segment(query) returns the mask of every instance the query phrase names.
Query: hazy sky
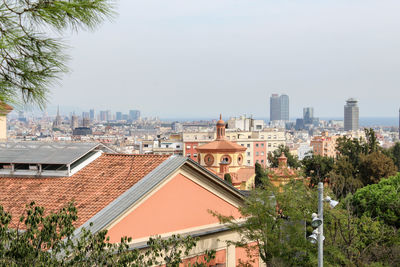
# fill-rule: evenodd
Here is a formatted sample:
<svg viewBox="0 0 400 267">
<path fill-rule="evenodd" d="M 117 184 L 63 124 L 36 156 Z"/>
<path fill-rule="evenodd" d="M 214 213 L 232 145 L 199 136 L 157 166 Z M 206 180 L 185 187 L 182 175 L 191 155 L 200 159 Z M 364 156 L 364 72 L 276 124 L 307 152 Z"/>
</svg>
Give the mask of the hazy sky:
<svg viewBox="0 0 400 267">
<path fill-rule="evenodd" d="M 252 113 L 255 117 L 269 117 L 269 96 L 273 93 L 287 93 L 290 98 L 290 117 L 301 116 L 303 107 L 312 105 L 316 116 L 323 117 L 343 116 L 343 106 L 347 98 L 354 97 L 359 100 L 360 116 L 397 116 L 400 103 L 400 0 L 394 0 L 291 0 L 119 0 L 117 4 L 118 17 L 112 22 L 107 22 L 94 32 L 80 32 L 68 37 L 72 59 L 69 63 L 72 71 L 62 79 L 60 86 L 52 90 L 51 105 L 71 106 L 83 108 L 108 109 L 125 112 L 130 109 L 141 109 L 143 116 L 178 117 L 216 117 L 220 113 L 229 116 Z"/>
</svg>

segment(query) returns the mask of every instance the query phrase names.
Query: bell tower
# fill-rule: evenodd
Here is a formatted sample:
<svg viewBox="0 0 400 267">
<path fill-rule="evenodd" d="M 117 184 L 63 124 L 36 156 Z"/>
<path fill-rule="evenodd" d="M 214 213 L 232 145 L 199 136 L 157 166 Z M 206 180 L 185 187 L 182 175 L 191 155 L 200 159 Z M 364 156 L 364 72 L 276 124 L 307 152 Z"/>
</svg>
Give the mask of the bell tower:
<svg viewBox="0 0 400 267">
<path fill-rule="evenodd" d="M 220 113 L 220 119 L 217 123 L 216 127 L 217 131 L 217 136 L 216 140 L 225 140 L 225 123 L 222 119 L 222 115 Z"/>
</svg>

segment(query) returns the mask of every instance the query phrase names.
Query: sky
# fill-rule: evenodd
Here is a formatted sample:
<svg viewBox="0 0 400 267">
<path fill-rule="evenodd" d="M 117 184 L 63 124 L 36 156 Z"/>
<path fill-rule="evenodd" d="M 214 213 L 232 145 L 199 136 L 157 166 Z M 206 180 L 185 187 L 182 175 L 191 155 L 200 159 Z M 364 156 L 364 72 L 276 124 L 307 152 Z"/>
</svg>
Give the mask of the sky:
<svg viewBox="0 0 400 267">
<path fill-rule="evenodd" d="M 104 22 L 97 30 L 90 32 L 66 33 L 63 37 L 70 47 L 68 51 L 72 59 L 67 63 L 72 71 L 62 77 L 60 84 L 51 89 L 49 110 L 58 105 L 65 108 L 80 111 L 91 108 L 126 112 L 131 109 L 140 109 L 143 116 L 158 116 L 162 118 L 205 118 L 246 114 L 256 117 L 269 117 L 269 98 L 272 93 L 287 93 L 290 98 L 290 117 L 302 116 L 303 107 L 312 106 L 316 117 L 342 117 L 345 100 L 351 97 L 359 99 L 360 117 L 397 117 L 400 102 L 400 0 L 291 0 L 129 0 L 118 0 L 116 10 L 119 14 L 111 21 Z"/>
</svg>

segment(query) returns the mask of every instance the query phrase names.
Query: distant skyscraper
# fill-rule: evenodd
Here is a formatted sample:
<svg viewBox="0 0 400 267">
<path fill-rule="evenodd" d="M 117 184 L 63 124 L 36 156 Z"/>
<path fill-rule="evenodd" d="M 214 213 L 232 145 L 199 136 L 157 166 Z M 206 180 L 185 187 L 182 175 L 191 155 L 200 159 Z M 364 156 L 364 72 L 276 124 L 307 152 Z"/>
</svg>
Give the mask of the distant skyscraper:
<svg viewBox="0 0 400 267">
<path fill-rule="evenodd" d="M 107 111 L 100 111 L 100 121 L 107 121 Z"/>
<path fill-rule="evenodd" d="M 270 121 L 273 121 L 280 120 L 280 102 L 279 95 L 277 94 L 272 94 L 270 98 Z"/>
<path fill-rule="evenodd" d="M 344 130 L 347 131 L 355 131 L 359 129 L 359 108 L 357 105 L 357 100 L 353 98 L 351 98 L 346 101 L 346 105 L 344 107 Z"/>
<path fill-rule="evenodd" d="M 95 118 L 95 113 L 94 109 L 90 109 L 90 120 L 94 120 Z"/>
<path fill-rule="evenodd" d="M 130 110 L 129 113 L 129 119 L 133 121 L 138 120 L 140 117 L 140 111 L 138 110 Z"/>
<path fill-rule="evenodd" d="M 281 117 L 280 119 L 284 121 L 289 121 L 289 96 L 285 94 L 282 94 L 280 97 L 280 109 Z"/>
<path fill-rule="evenodd" d="M 307 107 L 303 108 L 303 118 L 304 124 L 312 124 L 313 122 L 314 112 L 312 111 L 314 111 L 312 107 Z"/>
<path fill-rule="evenodd" d="M 270 121 L 289 121 L 289 99 L 288 95 L 284 94 L 283 93 L 280 97 L 278 94 L 272 94 L 270 98 Z"/>
<path fill-rule="evenodd" d="M 116 112 L 116 119 L 117 121 L 122 120 L 122 112 Z"/>
</svg>

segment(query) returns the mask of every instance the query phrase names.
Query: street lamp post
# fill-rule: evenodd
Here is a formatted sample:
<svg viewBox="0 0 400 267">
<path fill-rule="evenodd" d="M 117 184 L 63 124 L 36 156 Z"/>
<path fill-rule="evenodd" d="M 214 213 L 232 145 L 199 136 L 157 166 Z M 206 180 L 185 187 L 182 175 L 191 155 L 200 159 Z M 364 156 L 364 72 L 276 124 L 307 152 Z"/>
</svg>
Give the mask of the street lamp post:
<svg viewBox="0 0 400 267">
<path fill-rule="evenodd" d="M 318 184 L 318 217 L 322 222 L 318 227 L 318 267 L 323 267 L 323 184 L 324 183 L 320 182 Z"/>
</svg>

